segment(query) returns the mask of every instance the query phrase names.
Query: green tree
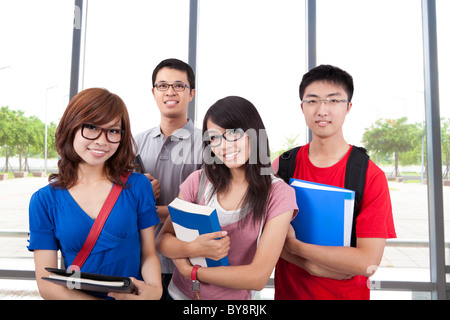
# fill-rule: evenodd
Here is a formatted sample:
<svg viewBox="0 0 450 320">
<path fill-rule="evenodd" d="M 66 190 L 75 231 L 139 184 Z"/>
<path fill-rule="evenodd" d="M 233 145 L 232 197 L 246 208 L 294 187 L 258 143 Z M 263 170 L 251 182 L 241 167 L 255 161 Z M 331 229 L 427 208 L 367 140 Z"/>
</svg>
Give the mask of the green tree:
<svg viewBox="0 0 450 320">
<path fill-rule="evenodd" d="M 28 149 L 28 154 L 31 156 L 36 156 L 43 157 L 44 155 L 44 138 L 45 126 L 43 122 L 39 119 L 36 117 L 32 116 L 30 119 L 30 140 L 32 140 L 32 145 L 31 143 Z"/>
<path fill-rule="evenodd" d="M 4 169 L 7 173 L 9 170 L 9 157 L 14 155 L 14 144 L 12 138 L 10 134 L 13 131 L 15 115 L 13 111 L 9 109 L 8 105 L 0 108 L 0 147 L 4 150 L 5 154 L 5 164 Z"/>
<path fill-rule="evenodd" d="M 408 119 L 404 117 L 396 120 L 390 119 L 380 119 L 376 121 L 374 125 L 367 129 L 363 135 L 362 142 L 367 150 L 379 154 L 383 156 L 393 154 L 395 165 L 394 173 L 396 177 L 399 176 L 398 163 L 400 153 L 406 152 L 412 149 L 411 141 L 415 131 L 415 125 L 405 123 Z"/>
<path fill-rule="evenodd" d="M 422 144 L 425 143 L 424 137 L 426 133 L 425 132 L 425 123 L 416 123 L 411 126 L 411 149 L 400 154 L 399 155 L 399 163 L 402 165 L 417 165 L 421 164 L 422 150 Z"/>
<path fill-rule="evenodd" d="M 23 111 L 19 110 L 10 110 L 7 106 L 0 109 L 0 148 L 5 155 L 5 171 L 8 172 L 9 168 L 9 158 L 18 155 L 19 157 L 19 171 L 24 170 L 23 165 L 27 160 L 30 155 L 37 155 L 44 158 L 45 125 L 37 116 L 25 117 Z M 55 134 L 57 126 L 55 123 L 51 122 L 48 126 L 47 134 L 48 136 L 47 149 L 49 157 L 57 157 L 55 145 Z M 25 161 L 21 161 L 24 157 Z"/>
<path fill-rule="evenodd" d="M 25 157 L 25 162 L 28 163 L 27 160 L 31 153 L 32 154 L 35 149 L 40 147 L 43 151 L 44 139 L 44 124 L 39 118 L 35 116 L 30 116 L 32 117 L 26 119 L 26 127 L 23 133 L 27 140 L 21 144 L 18 150 L 22 150 L 19 154 L 19 159 L 23 156 Z M 20 169 L 22 170 L 22 166 Z"/>
<path fill-rule="evenodd" d="M 11 137 L 14 144 L 15 149 L 19 156 L 19 171 L 25 171 L 23 167 L 22 158 L 25 156 L 26 157 L 29 144 L 28 138 L 29 138 L 28 118 L 24 117 L 24 112 L 20 110 L 13 111 L 15 116 L 14 121 L 14 125 L 11 131 Z"/>
<path fill-rule="evenodd" d="M 53 122 L 52 122 L 48 125 L 47 132 L 47 136 L 48 140 L 47 143 L 47 147 L 48 157 L 51 158 L 57 158 L 58 156 L 58 154 L 56 150 L 55 141 L 55 137 L 57 126 L 58 125 Z"/>
<path fill-rule="evenodd" d="M 443 163 L 446 167 L 445 171 L 444 172 L 444 178 L 449 178 L 450 172 L 450 119 L 441 119 L 441 137 L 442 155 L 442 159 Z"/>
<path fill-rule="evenodd" d="M 291 149 L 297 146 L 298 144 L 297 140 L 299 136 L 299 134 L 295 135 L 291 135 L 287 137 L 285 135 L 284 139 L 285 139 L 283 143 L 283 149 L 276 151 L 271 152 L 271 159 L 272 161 L 286 151 Z"/>
</svg>

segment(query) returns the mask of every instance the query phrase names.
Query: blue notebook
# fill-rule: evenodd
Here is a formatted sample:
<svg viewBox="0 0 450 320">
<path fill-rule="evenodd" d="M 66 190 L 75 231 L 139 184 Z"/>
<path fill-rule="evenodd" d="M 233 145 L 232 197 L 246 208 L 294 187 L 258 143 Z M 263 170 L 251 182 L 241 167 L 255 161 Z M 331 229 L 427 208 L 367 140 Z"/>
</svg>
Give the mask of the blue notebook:
<svg viewBox="0 0 450 320">
<path fill-rule="evenodd" d="M 195 240 L 200 235 L 213 232 L 216 232 L 221 230 L 216 210 L 214 208 L 202 205 L 194 204 L 178 198 L 176 198 L 169 204 L 168 208 L 175 232 L 177 238 L 183 241 L 189 242 Z M 193 265 L 199 264 L 203 267 L 228 266 L 229 265 L 227 256 L 217 261 L 202 257 L 189 258 Z"/>
<path fill-rule="evenodd" d="M 291 223 L 293 226 L 298 240 L 308 243 L 327 246 L 350 246 L 352 229 L 354 206 L 355 192 L 347 189 L 295 179 L 290 179 L 290 184 L 295 190 L 299 211 L 296 217 Z"/>
</svg>

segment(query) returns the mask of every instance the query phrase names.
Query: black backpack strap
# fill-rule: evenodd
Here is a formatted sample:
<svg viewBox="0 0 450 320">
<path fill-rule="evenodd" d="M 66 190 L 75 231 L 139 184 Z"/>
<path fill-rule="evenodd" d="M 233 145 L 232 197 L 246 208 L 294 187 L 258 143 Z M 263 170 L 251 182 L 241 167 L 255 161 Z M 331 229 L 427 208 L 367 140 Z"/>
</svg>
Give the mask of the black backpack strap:
<svg viewBox="0 0 450 320">
<path fill-rule="evenodd" d="M 295 170 L 296 158 L 298 152 L 301 147 L 301 146 L 294 148 L 287 151 L 282 154 L 279 158 L 278 173 L 277 171 L 278 176 L 284 180 L 288 185 L 289 183 L 290 178 L 292 178 Z"/>
<path fill-rule="evenodd" d="M 352 247 L 356 247 L 356 219 L 359 213 L 360 205 L 364 193 L 366 173 L 369 160 L 369 156 L 365 148 L 353 146 L 347 162 L 345 177 L 345 188 L 350 189 L 355 191 L 355 204 L 352 228 L 351 245 Z"/>
</svg>

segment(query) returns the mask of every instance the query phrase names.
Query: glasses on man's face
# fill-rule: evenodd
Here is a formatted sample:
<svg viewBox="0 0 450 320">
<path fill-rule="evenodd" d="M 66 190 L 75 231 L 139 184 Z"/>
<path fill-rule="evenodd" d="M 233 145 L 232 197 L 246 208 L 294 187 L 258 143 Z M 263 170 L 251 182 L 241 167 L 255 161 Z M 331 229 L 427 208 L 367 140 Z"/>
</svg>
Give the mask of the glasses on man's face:
<svg viewBox="0 0 450 320">
<path fill-rule="evenodd" d="M 190 88 L 190 86 L 180 81 L 177 81 L 171 84 L 170 84 L 166 82 L 159 82 L 154 85 L 154 89 L 155 88 L 159 91 L 168 91 L 170 86 L 171 87 L 172 87 L 174 91 L 179 92 L 181 92 L 185 90 L 185 88 Z"/>
<path fill-rule="evenodd" d="M 113 143 L 118 143 L 122 141 L 125 130 L 119 129 L 104 129 L 100 127 L 94 125 L 88 124 L 83 124 L 81 127 L 81 133 L 84 138 L 90 140 L 94 140 L 98 139 L 101 135 L 103 133 L 105 133 L 106 138 L 108 142 Z"/>
<path fill-rule="evenodd" d="M 308 98 L 309 99 L 302 100 L 301 103 L 306 105 L 309 106 L 318 106 L 322 102 L 327 105 L 332 106 L 330 107 L 336 106 L 343 103 L 347 103 L 347 105 L 350 101 L 345 99 L 341 99 L 331 98 L 322 99 Z"/>
<path fill-rule="evenodd" d="M 208 135 L 205 139 L 210 145 L 212 147 L 216 147 L 222 144 L 222 138 L 229 142 L 233 142 L 238 140 L 244 136 L 244 130 L 240 128 L 235 128 L 237 129 L 228 129 L 222 134 L 216 134 Z"/>
</svg>

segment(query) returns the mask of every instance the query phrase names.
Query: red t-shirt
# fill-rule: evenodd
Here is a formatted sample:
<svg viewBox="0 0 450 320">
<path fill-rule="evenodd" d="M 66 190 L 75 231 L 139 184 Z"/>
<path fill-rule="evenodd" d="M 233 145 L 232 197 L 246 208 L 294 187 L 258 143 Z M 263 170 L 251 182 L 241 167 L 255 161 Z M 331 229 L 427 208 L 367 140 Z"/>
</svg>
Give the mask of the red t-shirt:
<svg viewBox="0 0 450 320">
<path fill-rule="evenodd" d="M 275 269 L 275 300 L 287 300 L 302 299 L 306 300 L 331 299 L 345 299 L 358 300 L 370 298 L 370 290 L 367 284 L 367 277 L 361 276 L 355 276 L 347 280 L 336 280 L 311 275 L 303 269 L 280 258 Z M 361 209 L 356 221 L 356 238 L 396 238 L 388 186 L 384 172 L 370 160 L 367 169 L 364 194 L 361 204 Z M 308 157 L 309 143 L 299 150 L 296 160 L 296 167 L 293 178 L 341 187 L 344 187 L 346 164 L 352 148 L 347 153 L 339 162 L 330 167 L 320 168 L 313 165 Z"/>
</svg>

